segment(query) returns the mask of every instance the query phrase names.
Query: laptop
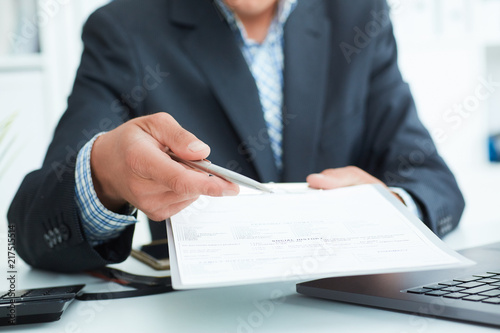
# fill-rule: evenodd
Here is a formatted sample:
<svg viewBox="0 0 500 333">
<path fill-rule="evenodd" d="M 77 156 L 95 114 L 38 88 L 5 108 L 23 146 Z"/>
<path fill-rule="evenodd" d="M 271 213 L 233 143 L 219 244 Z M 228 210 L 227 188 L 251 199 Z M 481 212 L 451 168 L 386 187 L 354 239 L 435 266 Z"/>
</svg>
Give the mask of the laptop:
<svg viewBox="0 0 500 333">
<path fill-rule="evenodd" d="M 429 316 L 491 326 L 500 327 L 500 242 L 458 251 L 465 256 L 478 264 L 462 268 L 425 271 L 341 277 L 321 279 L 297 284 L 297 292 L 308 296 L 409 313 L 417 315 Z"/>
</svg>

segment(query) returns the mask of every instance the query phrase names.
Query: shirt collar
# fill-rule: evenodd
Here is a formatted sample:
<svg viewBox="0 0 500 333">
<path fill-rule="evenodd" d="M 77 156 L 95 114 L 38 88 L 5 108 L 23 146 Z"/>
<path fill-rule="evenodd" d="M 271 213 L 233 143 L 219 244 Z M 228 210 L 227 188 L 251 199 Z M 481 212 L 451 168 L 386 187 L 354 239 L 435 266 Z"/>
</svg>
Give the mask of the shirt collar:
<svg viewBox="0 0 500 333">
<path fill-rule="evenodd" d="M 236 31 L 240 31 L 244 39 L 246 39 L 246 32 L 244 26 L 232 10 L 225 4 L 223 0 L 215 0 L 214 2 L 232 29 Z M 283 27 L 288 19 L 290 15 L 295 8 L 297 4 L 298 0 L 279 0 L 278 5 L 277 12 L 275 18 L 280 26 Z"/>
</svg>

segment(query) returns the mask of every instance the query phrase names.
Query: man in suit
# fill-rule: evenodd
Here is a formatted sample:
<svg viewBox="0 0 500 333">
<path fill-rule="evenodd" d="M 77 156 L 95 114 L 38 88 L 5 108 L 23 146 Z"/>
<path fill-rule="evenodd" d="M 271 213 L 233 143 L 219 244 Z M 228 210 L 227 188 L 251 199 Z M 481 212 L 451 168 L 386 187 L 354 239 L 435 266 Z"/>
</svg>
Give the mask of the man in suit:
<svg viewBox="0 0 500 333">
<path fill-rule="evenodd" d="M 79 271 L 122 261 L 129 255 L 135 222 L 135 207 L 160 222 L 186 207 L 200 195 L 236 195 L 239 189 L 236 185 L 186 168 L 170 159 L 166 152 L 169 148 L 182 158 L 195 160 L 209 157 L 213 162 L 263 182 L 284 182 L 307 181 L 314 188 L 331 188 L 370 183 L 384 184 L 441 237 L 457 226 L 464 207 L 463 199 L 452 174 L 438 155 L 429 135 L 418 119 L 411 94 L 398 69 L 396 47 L 385 1 L 301 0 L 117 0 L 90 16 L 83 33 L 84 52 L 68 107 L 57 128 L 41 169 L 27 175 L 10 208 L 8 218 L 17 235 L 17 251 L 24 260 L 35 267 L 60 271 Z"/>
</svg>

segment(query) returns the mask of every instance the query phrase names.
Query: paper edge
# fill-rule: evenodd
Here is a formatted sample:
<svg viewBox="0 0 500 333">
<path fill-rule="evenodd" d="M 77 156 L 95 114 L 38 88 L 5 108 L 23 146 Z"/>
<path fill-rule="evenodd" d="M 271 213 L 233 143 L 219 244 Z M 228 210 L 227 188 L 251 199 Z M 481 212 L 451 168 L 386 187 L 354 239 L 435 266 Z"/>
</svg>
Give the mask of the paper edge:
<svg viewBox="0 0 500 333">
<path fill-rule="evenodd" d="M 179 268 L 177 260 L 177 256 L 174 237 L 173 236 L 171 221 L 170 218 L 166 220 L 167 241 L 169 252 L 170 265 L 171 279 L 173 289 L 179 290 L 184 289 L 180 277 L 179 272 Z"/>
<path fill-rule="evenodd" d="M 422 221 L 416 216 L 399 200 L 394 196 L 391 192 L 381 185 L 376 184 L 372 186 L 378 192 L 392 204 L 406 218 L 436 246 L 447 254 L 453 257 L 459 261 L 456 266 L 457 267 L 471 265 L 473 265 L 477 263 L 465 257 L 454 250 L 440 238 Z M 455 265 L 451 266 L 455 268 Z"/>
<path fill-rule="evenodd" d="M 370 187 L 392 204 L 397 210 L 435 246 L 446 254 L 454 258 L 458 262 L 442 265 L 443 264 L 414 267 L 387 269 L 375 272 L 370 272 L 365 270 L 351 271 L 348 273 L 324 273 L 312 274 L 306 277 L 286 278 L 273 277 L 269 278 L 234 281 L 215 282 L 184 285 L 180 277 L 174 238 L 170 219 L 167 220 L 167 233 L 171 265 L 171 269 L 172 287 L 176 290 L 188 290 L 206 288 L 213 288 L 249 285 L 265 283 L 288 282 L 300 282 L 326 278 L 379 274 L 386 274 L 421 271 L 447 269 L 464 267 L 476 264 L 476 263 L 453 250 L 434 233 L 416 216 L 384 186 L 379 184 L 364 184 L 359 186 Z"/>
</svg>

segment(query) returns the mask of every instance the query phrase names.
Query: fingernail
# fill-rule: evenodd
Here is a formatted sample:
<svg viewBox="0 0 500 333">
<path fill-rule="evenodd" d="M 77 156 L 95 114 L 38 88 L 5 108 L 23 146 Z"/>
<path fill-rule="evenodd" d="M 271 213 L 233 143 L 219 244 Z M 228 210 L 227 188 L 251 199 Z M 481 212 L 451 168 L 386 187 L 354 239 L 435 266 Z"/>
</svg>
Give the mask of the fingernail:
<svg viewBox="0 0 500 333">
<path fill-rule="evenodd" d="M 320 178 L 325 178 L 325 175 L 321 174 L 312 174 L 312 176 Z"/>
<path fill-rule="evenodd" d="M 192 152 L 198 152 L 209 148 L 210 147 L 206 144 L 200 141 L 194 141 L 188 145 L 188 149 Z"/>
<path fill-rule="evenodd" d="M 225 190 L 222 192 L 222 196 L 226 197 L 227 196 L 235 196 L 239 193 L 233 190 Z"/>
</svg>

